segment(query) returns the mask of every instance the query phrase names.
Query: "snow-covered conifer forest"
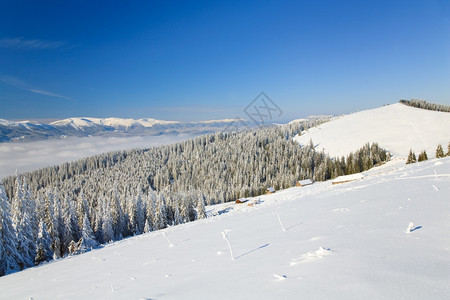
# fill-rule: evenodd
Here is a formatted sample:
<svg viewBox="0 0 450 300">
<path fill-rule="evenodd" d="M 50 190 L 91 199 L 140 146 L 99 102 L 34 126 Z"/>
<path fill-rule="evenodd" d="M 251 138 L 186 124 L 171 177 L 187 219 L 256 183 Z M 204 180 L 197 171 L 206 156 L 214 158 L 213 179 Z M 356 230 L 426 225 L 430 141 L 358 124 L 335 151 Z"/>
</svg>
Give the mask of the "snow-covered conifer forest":
<svg viewBox="0 0 450 300">
<path fill-rule="evenodd" d="M 319 182 L 342 175 L 360 172 L 389 159 L 389 155 L 376 144 L 367 144 L 357 152 L 351 153 L 345 158 L 332 158 L 315 148 L 313 144 L 301 147 L 291 139 L 294 135 L 323 121 L 315 120 L 242 132 L 225 132 L 201 136 L 187 141 L 165 146 L 108 153 L 3 179 L 5 191 L 2 195 L 6 214 L 3 218 L 11 223 L 11 240 L 7 243 L 17 250 L 17 255 L 11 257 L 12 263 L 2 268 L 2 274 L 32 266 L 51 259 L 81 253 L 104 243 L 206 217 L 205 206 L 263 194 L 269 186 L 282 189 L 294 186 L 297 180 L 309 178 Z M 11 210 L 6 206 L 11 202 Z"/>
</svg>

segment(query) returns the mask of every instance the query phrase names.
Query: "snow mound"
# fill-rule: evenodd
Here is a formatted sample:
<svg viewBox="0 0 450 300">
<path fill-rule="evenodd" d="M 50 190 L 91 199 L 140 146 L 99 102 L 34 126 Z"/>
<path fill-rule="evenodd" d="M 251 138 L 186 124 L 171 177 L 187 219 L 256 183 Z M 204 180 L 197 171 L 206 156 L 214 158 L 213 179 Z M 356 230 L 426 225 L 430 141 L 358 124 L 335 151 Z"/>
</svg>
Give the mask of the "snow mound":
<svg viewBox="0 0 450 300">
<path fill-rule="evenodd" d="M 302 145 L 308 144 L 311 139 L 318 150 L 324 150 L 332 156 L 346 156 L 351 152 L 359 149 L 366 143 L 378 142 L 379 146 L 389 151 L 395 156 L 406 157 L 411 149 L 417 153 L 423 150 L 427 151 L 428 157 L 434 157 L 435 149 L 439 143 L 445 147 L 450 141 L 450 113 L 432 111 L 411 107 L 398 103 L 342 116 L 304 132 L 293 139 Z"/>
</svg>

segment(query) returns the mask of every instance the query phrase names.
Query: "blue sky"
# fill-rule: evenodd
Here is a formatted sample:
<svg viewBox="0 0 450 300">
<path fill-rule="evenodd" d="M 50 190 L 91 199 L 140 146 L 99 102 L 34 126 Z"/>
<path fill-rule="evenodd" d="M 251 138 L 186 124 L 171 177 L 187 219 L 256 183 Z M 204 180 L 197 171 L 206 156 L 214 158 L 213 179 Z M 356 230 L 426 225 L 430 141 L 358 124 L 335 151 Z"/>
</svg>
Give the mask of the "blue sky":
<svg viewBox="0 0 450 300">
<path fill-rule="evenodd" d="M 284 111 L 279 122 L 314 114 L 340 114 L 396 102 L 400 99 L 417 98 L 450 105 L 450 5 L 448 1 L 321 1 L 79 1 L 0 1 L 0 119 L 58 119 L 77 116 L 141 118 L 146 117 L 171 120 L 198 120 L 245 117 L 243 110 L 262 90 Z"/>
</svg>

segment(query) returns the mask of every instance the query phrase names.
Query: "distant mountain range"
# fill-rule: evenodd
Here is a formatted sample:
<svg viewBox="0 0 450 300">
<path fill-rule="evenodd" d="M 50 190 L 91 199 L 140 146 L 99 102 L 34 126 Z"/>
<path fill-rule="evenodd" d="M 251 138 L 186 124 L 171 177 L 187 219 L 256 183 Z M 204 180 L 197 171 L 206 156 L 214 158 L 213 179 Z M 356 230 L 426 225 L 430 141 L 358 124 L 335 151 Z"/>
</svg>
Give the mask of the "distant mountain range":
<svg viewBox="0 0 450 300">
<path fill-rule="evenodd" d="M 166 121 L 147 118 L 135 120 L 136 119 L 109 118 L 70 118 L 61 120 L 46 124 L 30 121 L 22 121 L 18 122 L 0 119 L 0 142 L 33 141 L 54 138 L 78 137 L 95 136 L 134 136 L 147 135 L 178 134 L 182 133 L 191 134 L 200 134 L 211 133 L 224 130 L 239 129 L 245 129 L 240 119 L 231 119 L 191 122 Z"/>
</svg>

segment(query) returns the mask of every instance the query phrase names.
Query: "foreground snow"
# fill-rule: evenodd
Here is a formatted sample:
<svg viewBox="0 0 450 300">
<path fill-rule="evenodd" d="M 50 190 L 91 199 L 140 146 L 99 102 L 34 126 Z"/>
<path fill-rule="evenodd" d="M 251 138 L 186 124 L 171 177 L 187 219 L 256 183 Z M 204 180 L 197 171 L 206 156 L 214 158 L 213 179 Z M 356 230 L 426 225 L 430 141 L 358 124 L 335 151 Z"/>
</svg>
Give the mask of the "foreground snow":
<svg viewBox="0 0 450 300">
<path fill-rule="evenodd" d="M 346 155 L 361 148 L 366 143 L 376 143 L 396 156 L 406 157 L 411 149 L 417 153 L 426 150 L 429 157 L 434 157 L 437 145 L 441 144 L 445 150 L 450 140 L 450 113 L 432 111 L 411 107 L 399 103 L 342 116 L 309 130 L 294 138 L 300 145 L 308 144 L 312 140 L 319 150 L 323 149 L 333 157 Z"/>
<path fill-rule="evenodd" d="M 310 299 L 450 299 L 450 293 L 450 183 L 450 157 L 406 166 L 403 161 L 394 161 L 365 173 L 363 179 L 354 182 L 332 186 L 329 181 L 301 188 L 293 188 L 252 199 L 239 205 L 229 203 L 209 208 L 209 213 L 217 216 L 120 241 L 100 249 L 0 278 L 0 298 L 5 299 L 177 299 Z M 226 231 L 234 256 L 232 261 L 227 243 L 221 233 Z"/>
</svg>

